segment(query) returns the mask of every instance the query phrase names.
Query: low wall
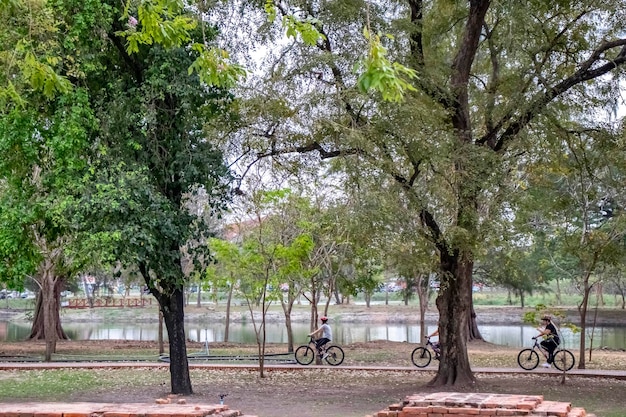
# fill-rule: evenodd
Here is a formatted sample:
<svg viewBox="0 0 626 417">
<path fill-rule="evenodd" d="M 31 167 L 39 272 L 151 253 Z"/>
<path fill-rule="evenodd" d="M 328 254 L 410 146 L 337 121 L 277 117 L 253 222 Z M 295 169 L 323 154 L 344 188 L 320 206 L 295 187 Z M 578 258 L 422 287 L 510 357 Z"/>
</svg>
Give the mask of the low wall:
<svg viewBox="0 0 626 417">
<path fill-rule="evenodd" d="M 544 401 L 543 396 L 476 393 L 464 393 L 447 392 L 443 393 L 418 394 L 406 397 L 402 403 L 390 405 L 386 410 L 380 411 L 372 417 L 461 417 L 502 416 L 547 417 L 596 417 L 581 408 L 572 407 L 570 403 L 551 401 Z"/>
<path fill-rule="evenodd" d="M 143 307 L 151 305 L 153 297 L 147 297 L 141 298 L 124 298 L 104 297 L 100 297 L 92 299 L 82 298 L 73 298 L 62 302 L 62 307 L 67 308 L 75 308 L 77 309 L 103 307 Z"/>
</svg>

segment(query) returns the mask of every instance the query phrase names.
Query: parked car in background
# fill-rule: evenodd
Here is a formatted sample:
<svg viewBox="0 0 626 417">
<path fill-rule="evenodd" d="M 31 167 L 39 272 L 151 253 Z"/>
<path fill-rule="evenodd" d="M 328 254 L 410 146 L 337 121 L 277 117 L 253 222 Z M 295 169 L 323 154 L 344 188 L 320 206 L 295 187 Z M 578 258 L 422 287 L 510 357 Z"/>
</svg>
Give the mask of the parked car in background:
<svg viewBox="0 0 626 417">
<path fill-rule="evenodd" d="M 17 292 L 13 291 L 1 290 L 0 293 L 0 299 L 9 299 L 16 298 L 20 295 Z"/>
</svg>

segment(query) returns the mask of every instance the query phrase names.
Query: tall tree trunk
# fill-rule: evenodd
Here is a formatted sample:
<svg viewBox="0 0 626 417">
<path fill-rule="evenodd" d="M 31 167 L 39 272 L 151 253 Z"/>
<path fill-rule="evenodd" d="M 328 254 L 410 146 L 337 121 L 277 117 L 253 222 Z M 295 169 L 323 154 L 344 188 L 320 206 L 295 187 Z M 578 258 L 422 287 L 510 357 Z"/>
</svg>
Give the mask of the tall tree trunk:
<svg viewBox="0 0 626 417">
<path fill-rule="evenodd" d="M 287 333 L 288 341 L 288 352 L 294 352 L 294 343 L 293 334 L 292 319 L 291 315 L 296 298 L 295 294 L 293 294 L 292 286 L 290 286 L 287 295 L 287 300 L 285 301 L 281 300 L 281 304 L 285 317 L 285 324 Z"/>
<path fill-rule="evenodd" d="M 561 294 L 560 283 L 558 275 L 558 273 L 556 277 L 555 276 L 556 286 L 556 301 L 557 305 L 561 305 Z"/>
<path fill-rule="evenodd" d="M 291 313 L 287 314 L 286 313 L 285 320 L 286 318 L 285 324 L 287 333 L 288 341 L 287 351 L 291 353 L 292 352 L 294 352 L 294 346 L 293 331 L 292 324 Z"/>
<path fill-rule="evenodd" d="M 159 354 L 163 354 L 164 352 L 163 322 L 163 314 L 161 310 L 159 310 L 158 321 L 158 342 Z"/>
<path fill-rule="evenodd" d="M 579 361 L 578 369 L 585 369 L 586 367 L 585 357 L 586 341 L 586 319 L 590 294 L 594 286 L 593 284 L 590 285 L 591 274 L 595 267 L 599 256 L 599 252 L 594 252 L 592 260 L 590 264 L 586 269 L 585 275 L 582 280 L 583 294 L 583 298 L 578 307 L 580 318 L 580 332 Z"/>
<path fill-rule="evenodd" d="M 441 287 L 436 302 L 439 312 L 439 338 L 441 346 L 441 355 L 438 372 L 434 379 L 428 384 L 432 386 L 467 386 L 475 384 L 475 378 L 471 370 L 469 359 L 467 352 L 468 326 L 473 309 L 471 293 L 472 287 L 472 271 L 473 265 L 471 253 L 454 249 L 451 253 L 443 250 L 440 254 L 441 270 Z"/>
<path fill-rule="evenodd" d="M 589 293 L 591 289 L 585 284 L 584 290 L 583 299 L 579 305 L 580 325 L 580 335 L 579 356 L 579 360 L 578 369 L 585 369 L 586 367 L 585 358 L 586 340 L 586 318 L 587 314 Z"/>
<path fill-rule="evenodd" d="M 168 334 L 169 342 L 170 366 L 171 386 L 172 394 L 191 395 L 193 393 L 189 371 L 184 324 L 184 296 L 182 287 L 174 289 L 172 294 L 161 294 L 158 298 Z"/>
<path fill-rule="evenodd" d="M 34 316 L 30 334 L 28 339 L 33 340 L 45 340 L 45 336 L 44 331 L 45 327 L 44 318 L 45 317 L 44 310 L 44 305 L 42 296 L 43 288 L 41 288 L 37 295 Z M 69 339 L 62 327 L 60 317 L 60 295 L 64 280 L 62 279 L 56 279 L 54 283 L 53 293 L 56 306 L 58 306 L 49 312 L 54 315 L 56 334 L 57 339 L 65 340 Z"/>
<path fill-rule="evenodd" d="M 583 298 L 578 307 L 580 318 L 580 335 L 579 356 L 579 360 L 578 369 L 585 369 L 586 367 L 585 355 L 586 345 L 586 320 L 588 307 L 589 297 L 591 291 L 593 287 L 589 285 L 589 278 L 590 274 L 588 271 L 587 274 L 583 280 Z"/>
<path fill-rule="evenodd" d="M 469 297 L 471 306 L 470 310 L 470 314 L 468 316 L 468 329 L 467 340 L 469 341 L 480 340 L 484 340 L 481 334 L 476 321 L 477 316 L 474 309 L 472 291 L 472 285 L 470 285 L 470 293 Z"/>
<path fill-rule="evenodd" d="M 327 296 L 324 307 L 324 312 L 323 314 L 327 316 L 331 300 L 332 294 L 335 288 L 335 280 L 331 278 L 329 278 L 327 282 L 328 282 L 328 289 L 327 293 L 323 294 Z M 319 297 L 321 297 L 323 289 L 323 281 L 321 284 L 321 288 L 319 293 Z"/>
<path fill-rule="evenodd" d="M 317 280 L 313 277 L 311 278 L 310 297 L 309 301 L 310 303 L 310 332 L 312 332 L 316 327 L 318 315 L 317 305 L 320 298 L 319 292 L 322 292 L 318 288 Z"/>
<path fill-rule="evenodd" d="M 232 300 L 233 291 L 234 287 L 233 280 L 233 275 L 231 272 L 231 282 L 229 286 L 228 292 L 227 303 L 226 301 L 225 328 L 224 341 L 227 342 L 229 341 L 229 333 L 230 315 Z"/>
<path fill-rule="evenodd" d="M 428 281 L 429 277 L 428 275 L 418 274 L 419 278 L 417 280 L 417 291 L 419 306 L 419 310 L 420 318 L 419 316 L 420 330 L 420 343 L 425 339 L 426 333 L 425 317 L 428 306 L 428 295 L 429 285 Z"/>
<path fill-rule="evenodd" d="M 56 352 L 57 332 L 57 328 L 60 324 L 58 311 L 59 307 L 58 300 L 55 300 L 54 290 L 57 279 L 54 272 L 55 265 L 51 258 L 47 257 L 44 261 L 44 265 L 40 279 L 41 288 L 40 295 L 42 307 L 44 328 L 44 336 L 46 345 L 45 354 L 45 361 L 51 362 L 52 354 Z"/>
<path fill-rule="evenodd" d="M 606 303 L 605 302 L 603 292 L 603 284 L 604 283 L 600 282 L 596 285 L 597 305 L 604 307 Z"/>
</svg>

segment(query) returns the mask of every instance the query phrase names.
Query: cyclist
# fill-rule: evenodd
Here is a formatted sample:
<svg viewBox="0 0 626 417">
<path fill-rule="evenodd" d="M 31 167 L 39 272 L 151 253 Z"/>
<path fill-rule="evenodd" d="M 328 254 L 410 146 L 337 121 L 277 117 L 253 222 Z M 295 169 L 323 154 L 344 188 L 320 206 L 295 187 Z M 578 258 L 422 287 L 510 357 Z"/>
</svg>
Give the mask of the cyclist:
<svg viewBox="0 0 626 417">
<path fill-rule="evenodd" d="M 327 323 L 328 319 L 325 315 L 320 318 L 322 325 L 309 335 L 315 338 L 316 346 L 319 354 L 322 354 L 323 347 L 329 342 L 332 341 L 332 331 L 331 327 Z M 324 351 L 322 358 L 325 358 L 329 355 Z"/>
<path fill-rule="evenodd" d="M 557 333 L 557 329 L 551 321 L 551 318 L 548 316 L 543 316 L 541 320 L 542 320 L 542 326 L 544 327 L 539 327 L 540 334 L 534 337 L 534 339 L 541 337 L 544 339 L 540 344 L 548 353 L 547 362 L 542 365 L 543 367 L 548 368 L 550 367 L 554 360 L 553 354 L 556 349 L 560 343 L 560 339 Z"/>
<path fill-rule="evenodd" d="M 433 350 L 434 350 L 435 354 L 435 359 L 439 359 L 440 357 L 440 342 L 438 341 L 434 341 L 436 342 L 431 342 Z M 437 329 L 432 333 L 427 338 L 431 338 L 439 335 L 439 329 L 437 326 Z"/>
</svg>

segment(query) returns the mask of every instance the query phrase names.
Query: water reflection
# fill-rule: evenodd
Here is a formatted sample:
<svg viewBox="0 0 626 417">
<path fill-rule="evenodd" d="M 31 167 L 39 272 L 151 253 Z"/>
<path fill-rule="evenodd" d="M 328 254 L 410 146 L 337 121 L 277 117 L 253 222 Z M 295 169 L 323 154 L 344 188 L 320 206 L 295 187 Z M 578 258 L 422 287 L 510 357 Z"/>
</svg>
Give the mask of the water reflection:
<svg viewBox="0 0 626 417">
<path fill-rule="evenodd" d="M 350 323 L 333 325 L 334 339 L 337 343 L 342 344 L 380 340 L 415 343 L 422 340 L 418 325 Z M 158 340 L 158 325 L 150 323 L 131 324 L 105 323 L 70 323 L 63 326 L 69 337 L 74 340 L 125 340 L 154 341 Z M 531 339 L 537 332 L 533 327 L 517 325 L 484 325 L 478 327 L 486 341 L 496 344 L 515 347 L 532 345 Z M 225 327 L 223 323 L 207 324 L 190 323 L 186 327 L 187 338 L 192 341 L 203 342 L 224 342 Z M 599 327 L 594 332 L 594 347 L 601 346 L 616 349 L 626 349 L 626 327 Z M 0 341 L 17 341 L 24 340 L 30 335 L 30 324 L 0 322 Z M 255 343 L 256 339 L 253 325 L 249 323 L 233 323 L 229 330 L 229 341 L 239 343 Z M 269 343 L 287 343 L 287 334 L 284 324 L 271 323 L 267 324 L 267 338 Z M 309 326 L 303 323 L 293 323 L 295 344 L 306 343 Z M 580 334 L 576 334 L 567 329 L 562 329 L 563 345 L 571 349 L 578 348 Z M 428 334 L 435 330 L 435 325 L 429 325 L 426 330 Z"/>
</svg>

